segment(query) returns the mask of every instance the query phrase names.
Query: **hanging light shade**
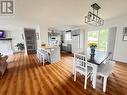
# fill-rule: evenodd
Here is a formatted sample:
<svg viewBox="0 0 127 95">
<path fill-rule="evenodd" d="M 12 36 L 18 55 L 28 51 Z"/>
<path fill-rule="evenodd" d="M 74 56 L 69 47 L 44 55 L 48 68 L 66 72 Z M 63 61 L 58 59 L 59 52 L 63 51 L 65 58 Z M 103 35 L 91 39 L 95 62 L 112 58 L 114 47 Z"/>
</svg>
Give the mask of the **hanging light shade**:
<svg viewBox="0 0 127 95">
<path fill-rule="evenodd" d="M 95 3 L 90 6 L 93 8 L 93 12 L 91 12 L 89 11 L 87 16 L 85 16 L 85 23 L 95 26 L 102 26 L 104 24 L 104 20 L 98 16 L 98 10 L 102 8 L 96 3 Z M 96 10 L 96 15 L 95 13 Z"/>
</svg>

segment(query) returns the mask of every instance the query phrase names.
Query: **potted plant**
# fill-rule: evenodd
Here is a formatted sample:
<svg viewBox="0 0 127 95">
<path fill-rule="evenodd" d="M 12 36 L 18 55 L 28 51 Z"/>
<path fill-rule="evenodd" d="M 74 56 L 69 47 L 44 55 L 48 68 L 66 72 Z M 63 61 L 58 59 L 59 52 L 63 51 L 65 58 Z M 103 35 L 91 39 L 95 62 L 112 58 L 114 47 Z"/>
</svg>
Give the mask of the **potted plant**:
<svg viewBox="0 0 127 95">
<path fill-rule="evenodd" d="M 17 46 L 18 50 L 23 51 L 24 49 L 24 44 L 22 43 L 17 43 L 16 48 Z"/>
<path fill-rule="evenodd" d="M 97 46 L 97 43 L 93 42 L 91 42 L 90 44 L 89 42 L 90 52 L 91 50 L 90 56 L 91 54 L 91 59 L 93 59 L 95 54 L 95 50 Z"/>
</svg>

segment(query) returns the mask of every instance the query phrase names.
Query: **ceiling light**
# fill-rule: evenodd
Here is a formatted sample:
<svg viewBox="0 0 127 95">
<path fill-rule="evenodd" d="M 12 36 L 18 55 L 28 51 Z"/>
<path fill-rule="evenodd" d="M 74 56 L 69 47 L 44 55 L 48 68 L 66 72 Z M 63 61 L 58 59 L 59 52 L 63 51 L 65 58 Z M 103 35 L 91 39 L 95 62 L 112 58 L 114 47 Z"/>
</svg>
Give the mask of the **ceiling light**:
<svg viewBox="0 0 127 95">
<path fill-rule="evenodd" d="M 102 8 L 96 3 L 92 4 L 91 6 L 93 10 L 93 12 L 91 12 L 89 11 L 87 16 L 85 16 L 85 23 L 95 26 L 102 26 L 104 24 L 104 20 L 98 16 L 98 10 Z M 96 15 L 95 13 L 96 10 Z"/>
</svg>

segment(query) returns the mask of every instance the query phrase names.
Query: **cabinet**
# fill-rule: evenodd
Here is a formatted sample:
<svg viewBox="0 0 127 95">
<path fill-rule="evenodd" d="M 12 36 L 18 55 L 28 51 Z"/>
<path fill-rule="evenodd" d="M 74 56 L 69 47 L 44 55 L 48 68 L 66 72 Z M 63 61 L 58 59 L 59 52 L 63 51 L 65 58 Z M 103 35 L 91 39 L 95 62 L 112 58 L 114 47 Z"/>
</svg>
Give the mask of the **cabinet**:
<svg viewBox="0 0 127 95">
<path fill-rule="evenodd" d="M 72 45 L 71 44 L 67 44 L 67 48 L 66 51 L 68 52 L 72 52 Z"/>
<path fill-rule="evenodd" d="M 76 30 L 71 30 L 71 40 L 67 40 L 65 36 L 66 31 L 63 31 L 62 34 L 62 42 L 65 42 L 63 43 L 62 43 L 61 47 L 63 48 L 61 49 L 62 51 L 71 52 L 73 53 L 80 49 L 86 50 L 84 49 L 85 47 L 85 31 L 82 29 L 74 29 Z"/>
<path fill-rule="evenodd" d="M 73 30 L 72 32 L 72 36 L 80 35 L 80 30 L 78 28 L 77 30 Z"/>
</svg>

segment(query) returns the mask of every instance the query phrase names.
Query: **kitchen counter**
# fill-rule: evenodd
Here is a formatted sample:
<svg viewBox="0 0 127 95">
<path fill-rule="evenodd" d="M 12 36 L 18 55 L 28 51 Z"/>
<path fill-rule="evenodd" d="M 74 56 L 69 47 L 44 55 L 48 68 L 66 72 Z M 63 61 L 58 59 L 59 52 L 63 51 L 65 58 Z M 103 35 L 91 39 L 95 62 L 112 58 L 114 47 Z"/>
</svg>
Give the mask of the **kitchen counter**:
<svg viewBox="0 0 127 95">
<path fill-rule="evenodd" d="M 50 63 L 54 63 L 59 62 L 61 58 L 60 55 L 60 47 L 58 46 L 41 46 L 40 48 L 48 52 L 49 54 L 49 59 L 47 61 Z"/>
<path fill-rule="evenodd" d="M 41 48 L 46 49 L 52 49 L 59 48 L 59 46 L 41 46 Z"/>
</svg>

